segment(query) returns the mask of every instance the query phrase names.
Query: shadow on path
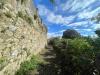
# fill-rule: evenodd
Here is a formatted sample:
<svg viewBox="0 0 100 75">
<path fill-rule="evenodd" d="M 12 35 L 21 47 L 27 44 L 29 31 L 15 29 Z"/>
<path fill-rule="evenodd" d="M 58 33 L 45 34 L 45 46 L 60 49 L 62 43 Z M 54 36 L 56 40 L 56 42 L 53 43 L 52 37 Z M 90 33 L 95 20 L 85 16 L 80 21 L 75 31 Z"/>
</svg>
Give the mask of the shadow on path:
<svg viewBox="0 0 100 75">
<path fill-rule="evenodd" d="M 44 63 L 42 64 L 40 64 L 40 66 L 38 70 L 38 73 L 40 73 L 35 75 L 57 75 L 57 71 L 55 70 L 57 70 L 55 64 L 55 55 L 52 48 L 48 48 L 47 51 L 46 49 L 44 53 L 43 51 L 40 55 L 41 57 L 44 61 Z"/>
</svg>

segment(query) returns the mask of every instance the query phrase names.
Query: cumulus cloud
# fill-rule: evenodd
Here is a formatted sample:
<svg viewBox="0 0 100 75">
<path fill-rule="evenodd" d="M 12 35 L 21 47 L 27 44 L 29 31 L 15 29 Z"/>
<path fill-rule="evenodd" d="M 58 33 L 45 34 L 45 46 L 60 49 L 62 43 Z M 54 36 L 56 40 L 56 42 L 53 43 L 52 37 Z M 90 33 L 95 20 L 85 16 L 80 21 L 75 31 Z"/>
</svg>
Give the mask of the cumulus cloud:
<svg viewBox="0 0 100 75">
<path fill-rule="evenodd" d="M 86 0 L 67 0 L 65 3 L 61 4 L 63 11 L 66 11 L 70 9 L 71 12 L 75 11 L 73 12 L 77 11 L 80 11 L 86 8 L 93 3 L 99 0 L 88 0 L 90 1 Z"/>
<path fill-rule="evenodd" d="M 89 23 L 86 21 L 83 21 L 79 22 L 75 22 L 68 25 L 68 26 L 72 26 L 76 27 L 83 26 L 87 25 Z"/>
<path fill-rule="evenodd" d="M 100 28 L 100 24 L 94 24 L 90 27 L 95 30 Z"/>
<path fill-rule="evenodd" d="M 47 34 L 48 36 L 48 38 L 55 37 L 62 36 L 62 33 L 58 31 L 59 32 L 51 32 Z"/>
<path fill-rule="evenodd" d="M 93 10 L 91 10 L 87 9 L 83 11 L 78 13 L 78 18 L 82 18 L 80 19 L 85 18 L 86 19 L 91 18 L 95 16 L 99 13 L 100 13 L 100 7 L 97 8 Z"/>
<path fill-rule="evenodd" d="M 74 30 L 81 31 L 88 31 L 89 32 L 93 30 L 88 28 L 86 29 L 76 29 Z"/>
<path fill-rule="evenodd" d="M 41 16 L 45 16 L 47 21 L 51 23 L 59 24 L 64 25 L 68 24 L 72 22 L 76 16 L 71 16 L 65 17 L 67 16 L 63 16 L 60 14 L 56 14 L 48 9 L 43 5 L 39 5 L 38 7 L 39 9 L 39 13 Z"/>
<path fill-rule="evenodd" d="M 100 24 L 95 24 L 95 23 L 91 21 L 91 18 L 99 13 L 100 13 L 100 6 L 97 6 L 95 8 L 93 4 L 96 4 L 97 1 L 99 5 L 100 5 L 99 2 L 100 4 L 100 0 L 67 0 L 63 3 L 59 2 L 57 3 L 61 3 L 59 5 L 54 7 L 56 9 L 54 10 L 47 9 L 49 8 L 45 6 L 46 5 L 40 4 L 38 5 L 39 13 L 40 15 L 43 19 L 47 25 L 48 26 L 52 25 L 56 25 L 65 26 L 66 28 L 69 27 L 73 28 L 80 32 L 83 35 L 95 34 L 93 33 L 94 31 L 92 30 L 95 30 L 99 28 L 100 28 Z M 52 32 L 48 33 L 49 38 L 50 37 L 53 36 L 53 37 L 57 36 L 61 36 L 64 30 L 63 30 L 56 32 Z M 88 34 L 85 32 L 89 32 Z"/>
<path fill-rule="evenodd" d="M 66 25 L 73 21 L 73 20 L 75 17 L 74 16 L 64 17 L 61 15 L 56 15 L 52 13 L 47 17 L 47 21 L 51 22 L 52 23 L 64 25 Z"/>
</svg>

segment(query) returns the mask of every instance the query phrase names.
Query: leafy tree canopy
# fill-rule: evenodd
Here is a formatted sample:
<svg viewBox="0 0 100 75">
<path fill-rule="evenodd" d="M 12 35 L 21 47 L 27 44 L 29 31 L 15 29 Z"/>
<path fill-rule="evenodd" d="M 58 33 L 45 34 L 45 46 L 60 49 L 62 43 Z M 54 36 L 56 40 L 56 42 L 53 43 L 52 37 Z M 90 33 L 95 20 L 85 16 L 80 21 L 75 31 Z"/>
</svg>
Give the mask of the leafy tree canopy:
<svg viewBox="0 0 100 75">
<path fill-rule="evenodd" d="M 72 29 L 67 29 L 67 30 L 63 32 L 63 36 L 61 37 L 71 39 L 75 38 L 80 37 L 80 35 L 76 30 Z"/>
</svg>

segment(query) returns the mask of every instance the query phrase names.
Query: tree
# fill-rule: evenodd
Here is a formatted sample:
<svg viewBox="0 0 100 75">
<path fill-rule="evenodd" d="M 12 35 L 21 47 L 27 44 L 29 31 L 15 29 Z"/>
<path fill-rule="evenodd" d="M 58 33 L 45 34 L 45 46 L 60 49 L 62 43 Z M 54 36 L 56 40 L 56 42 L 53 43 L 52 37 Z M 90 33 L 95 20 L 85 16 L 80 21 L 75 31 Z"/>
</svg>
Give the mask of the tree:
<svg viewBox="0 0 100 75">
<path fill-rule="evenodd" d="M 95 72 L 94 65 L 94 61 L 93 63 L 94 59 L 94 53 L 93 53 L 91 45 L 84 39 L 79 38 L 71 39 L 66 39 L 62 38 L 64 39 L 60 39 L 54 42 L 56 43 L 53 45 L 54 51 L 56 55 L 56 66 L 58 67 L 58 71 L 61 71 L 59 72 L 60 74 L 58 75 L 93 75 L 94 70 Z"/>
<path fill-rule="evenodd" d="M 94 32 L 100 37 L 100 29 L 98 29 Z"/>
<path fill-rule="evenodd" d="M 95 20 L 98 24 L 100 21 L 100 12 L 98 15 L 92 18 L 92 20 Z"/>
<path fill-rule="evenodd" d="M 75 30 L 71 29 L 67 29 L 67 30 L 63 32 L 63 34 L 62 38 L 67 38 L 71 39 L 75 38 L 80 37 L 80 34 Z"/>
<path fill-rule="evenodd" d="M 51 3 L 55 3 L 55 0 L 50 0 Z"/>
</svg>

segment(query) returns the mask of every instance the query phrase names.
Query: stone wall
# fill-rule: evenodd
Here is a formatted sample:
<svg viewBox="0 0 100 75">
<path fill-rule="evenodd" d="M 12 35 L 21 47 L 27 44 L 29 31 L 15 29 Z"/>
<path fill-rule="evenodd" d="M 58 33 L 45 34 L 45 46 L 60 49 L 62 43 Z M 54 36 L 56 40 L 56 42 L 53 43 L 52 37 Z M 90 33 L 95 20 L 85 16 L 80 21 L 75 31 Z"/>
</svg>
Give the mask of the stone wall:
<svg viewBox="0 0 100 75">
<path fill-rule="evenodd" d="M 30 55 L 36 54 L 42 50 L 45 46 L 47 42 L 47 30 L 46 28 L 41 21 L 38 15 L 37 11 L 34 6 L 34 3 L 32 6 L 32 0 L 24 0 L 22 1 L 27 1 L 22 3 L 21 4 L 21 0 L 0 0 L 0 75 L 14 75 L 15 71 L 20 67 L 20 63 L 30 58 L 32 56 Z"/>
</svg>

